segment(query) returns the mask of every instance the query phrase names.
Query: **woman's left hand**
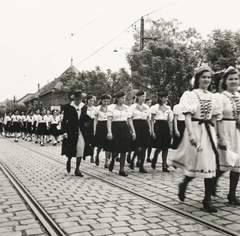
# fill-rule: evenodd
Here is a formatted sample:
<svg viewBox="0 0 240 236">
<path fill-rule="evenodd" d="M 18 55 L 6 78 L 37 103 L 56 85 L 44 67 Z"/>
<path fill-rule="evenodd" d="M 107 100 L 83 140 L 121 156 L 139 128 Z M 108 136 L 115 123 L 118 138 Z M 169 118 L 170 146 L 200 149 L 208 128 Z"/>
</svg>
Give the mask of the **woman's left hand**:
<svg viewBox="0 0 240 236">
<path fill-rule="evenodd" d="M 132 133 L 132 140 L 135 140 L 136 138 L 136 134 L 134 133 Z"/>
</svg>

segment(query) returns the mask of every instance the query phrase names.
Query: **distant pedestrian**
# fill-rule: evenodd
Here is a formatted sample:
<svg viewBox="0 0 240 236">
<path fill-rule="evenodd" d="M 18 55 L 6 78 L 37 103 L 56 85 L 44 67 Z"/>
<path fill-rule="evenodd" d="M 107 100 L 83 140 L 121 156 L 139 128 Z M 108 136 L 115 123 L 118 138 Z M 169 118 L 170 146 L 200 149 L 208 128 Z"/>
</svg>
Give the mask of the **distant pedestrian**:
<svg viewBox="0 0 240 236">
<path fill-rule="evenodd" d="M 14 142 L 18 142 L 18 136 L 20 132 L 20 127 L 21 119 L 21 115 L 20 117 L 19 112 L 17 109 L 11 117 L 11 123 L 12 131 L 14 134 Z"/>
<path fill-rule="evenodd" d="M 48 117 L 46 116 L 46 112 L 45 108 L 42 108 L 41 110 L 41 114 L 39 115 L 37 120 L 36 127 L 37 133 L 40 139 L 40 145 L 43 146 L 44 146 L 44 139 L 47 132 L 49 126 L 48 121 Z"/>
</svg>

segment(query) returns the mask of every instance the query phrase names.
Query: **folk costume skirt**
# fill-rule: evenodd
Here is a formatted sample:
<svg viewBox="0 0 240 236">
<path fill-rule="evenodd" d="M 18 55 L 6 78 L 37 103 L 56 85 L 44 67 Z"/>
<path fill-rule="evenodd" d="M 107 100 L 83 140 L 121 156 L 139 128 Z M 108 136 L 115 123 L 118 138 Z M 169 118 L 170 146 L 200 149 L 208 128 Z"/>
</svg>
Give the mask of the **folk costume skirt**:
<svg viewBox="0 0 240 236">
<path fill-rule="evenodd" d="M 151 137 L 151 143 L 153 148 L 163 149 L 167 149 L 170 148 L 171 141 L 170 132 L 169 126 L 167 121 L 165 120 L 156 120 L 154 124 L 154 132 L 156 136 L 156 138 Z"/>
<path fill-rule="evenodd" d="M 0 132 L 3 132 L 3 124 L 4 123 L 0 122 Z"/>
<path fill-rule="evenodd" d="M 32 124 L 33 123 L 29 122 L 27 124 L 27 132 L 28 134 L 32 134 L 33 133 Z"/>
<path fill-rule="evenodd" d="M 223 151 L 219 150 L 220 158 L 220 170 L 225 171 L 231 170 L 231 171 L 240 173 L 240 130 L 236 128 L 236 120 L 224 120 L 223 118 L 222 122 L 223 128 L 223 138 L 225 141 L 227 145 L 227 150 L 230 150 L 230 152 Z M 229 162 L 228 158 L 230 157 L 227 155 L 231 155 L 231 162 Z"/>
<path fill-rule="evenodd" d="M 94 139 L 94 146 L 99 148 L 103 148 L 105 150 L 107 143 L 107 121 L 98 121 L 97 125 L 96 126 L 96 133 Z"/>
<path fill-rule="evenodd" d="M 169 156 L 169 161 L 171 161 L 173 165 L 183 169 L 185 175 L 191 177 L 195 177 L 210 178 L 215 177 L 217 168 L 216 163 L 216 157 L 206 128 L 204 123 L 199 124 L 199 121 L 192 121 L 192 125 L 194 134 L 197 140 L 198 144 L 200 144 L 202 148 L 202 151 L 198 151 L 195 146 L 191 145 L 187 129 L 185 129 L 182 141 L 179 146 L 172 160 Z M 213 126 L 209 125 L 209 128 L 211 136 L 216 147 L 217 143 L 216 133 Z"/>
<path fill-rule="evenodd" d="M 126 122 L 127 121 L 113 121 L 112 124 L 112 131 L 113 139 L 110 141 L 108 141 L 107 150 L 108 151 L 110 151 L 114 153 L 123 153 L 130 152 L 131 150 L 131 136 L 129 128 Z"/>
<path fill-rule="evenodd" d="M 137 148 L 141 147 L 145 147 L 145 148 L 149 147 L 150 143 L 150 135 L 149 128 L 148 124 L 146 120 L 133 120 L 133 123 L 136 135 L 136 139 L 133 141 L 132 142 L 132 149 L 135 150 Z"/>
</svg>

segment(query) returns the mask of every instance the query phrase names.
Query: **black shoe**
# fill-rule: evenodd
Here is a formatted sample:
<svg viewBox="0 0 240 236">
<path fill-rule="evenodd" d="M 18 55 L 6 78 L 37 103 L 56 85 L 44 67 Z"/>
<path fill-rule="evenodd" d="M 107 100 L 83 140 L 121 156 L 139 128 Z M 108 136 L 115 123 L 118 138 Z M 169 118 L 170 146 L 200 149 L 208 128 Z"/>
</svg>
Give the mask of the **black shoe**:
<svg viewBox="0 0 240 236">
<path fill-rule="evenodd" d="M 99 157 L 97 155 L 95 158 L 95 162 L 96 166 L 99 166 Z"/>
<path fill-rule="evenodd" d="M 210 201 L 206 201 L 205 198 L 202 203 L 203 203 L 203 211 L 210 213 L 216 213 L 217 211 L 217 210 L 212 204 Z"/>
<path fill-rule="evenodd" d="M 114 162 L 112 161 L 111 160 L 109 167 L 109 171 L 112 172 L 114 166 Z"/>
<path fill-rule="evenodd" d="M 106 168 L 109 168 L 109 166 L 110 165 L 106 164 L 105 163 L 104 168 L 108 169 Z"/>
<path fill-rule="evenodd" d="M 184 202 L 185 198 L 185 196 L 186 186 L 182 183 L 179 184 L 179 189 L 178 196 L 180 200 L 180 201 Z"/>
<path fill-rule="evenodd" d="M 76 172 L 75 170 L 75 176 L 83 177 L 83 174 L 79 171 Z"/>
<path fill-rule="evenodd" d="M 162 168 L 162 171 L 165 172 L 171 172 L 167 169 L 169 168 Z"/>
<path fill-rule="evenodd" d="M 148 157 L 146 161 L 149 163 L 151 163 L 153 161 L 149 158 Z"/>
<path fill-rule="evenodd" d="M 117 162 L 120 162 L 120 158 L 118 156 L 116 159 Z"/>
<path fill-rule="evenodd" d="M 134 170 L 134 162 L 132 160 L 129 166 L 130 169 Z"/>
<path fill-rule="evenodd" d="M 35 141 L 35 144 L 38 144 L 38 141 Z"/>
<path fill-rule="evenodd" d="M 228 195 L 227 198 L 229 202 L 229 204 L 233 205 L 240 206 L 240 201 L 237 197 L 232 195 Z"/>
<path fill-rule="evenodd" d="M 154 169 L 156 169 L 156 161 L 155 163 L 152 159 L 151 167 Z"/>
<path fill-rule="evenodd" d="M 71 160 L 69 159 L 66 164 L 66 169 L 69 174 L 71 170 Z"/>
<path fill-rule="evenodd" d="M 139 168 L 139 172 L 143 173 L 147 173 L 147 170 L 143 168 Z"/>
<path fill-rule="evenodd" d="M 128 175 L 127 173 L 123 171 L 124 172 L 119 171 L 119 175 L 125 177 L 129 176 Z"/>
</svg>

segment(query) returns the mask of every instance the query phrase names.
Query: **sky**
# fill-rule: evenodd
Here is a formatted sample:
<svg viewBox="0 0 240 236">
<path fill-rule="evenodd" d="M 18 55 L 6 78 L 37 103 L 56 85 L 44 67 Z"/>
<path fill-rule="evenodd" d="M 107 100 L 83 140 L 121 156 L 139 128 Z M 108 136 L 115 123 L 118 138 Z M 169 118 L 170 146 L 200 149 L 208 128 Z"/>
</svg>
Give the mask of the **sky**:
<svg viewBox="0 0 240 236">
<path fill-rule="evenodd" d="M 240 30 L 240 0 L 234 0 L 86 0 L 0 0 L 0 102 L 15 97 L 19 99 L 28 93 L 36 93 L 39 83 L 42 87 L 61 75 L 71 64 L 71 57 L 73 60 L 73 64 L 79 71 L 94 70 L 97 65 L 104 71 L 108 69 L 115 71 L 122 67 L 129 70 L 129 66 L 126 60 L 126 55 L 134 44 L 133 36 L 135 27 L 139 28 L 141 16 L 155 20 L 162 18 L 166 20 L 178 19 L 182 24 L 183 30 L 193 26 L 205 39 L 215 28 L 236 30 Z"/>
</svg>

